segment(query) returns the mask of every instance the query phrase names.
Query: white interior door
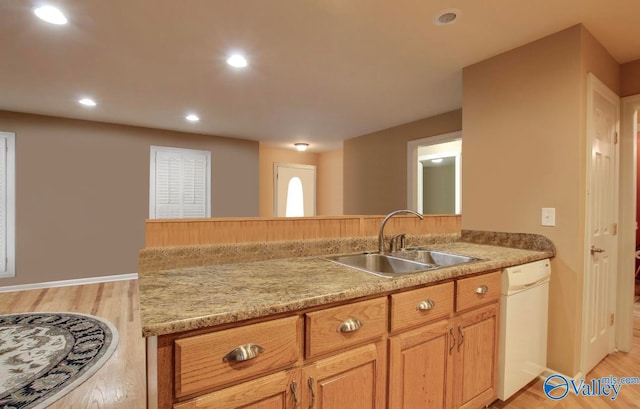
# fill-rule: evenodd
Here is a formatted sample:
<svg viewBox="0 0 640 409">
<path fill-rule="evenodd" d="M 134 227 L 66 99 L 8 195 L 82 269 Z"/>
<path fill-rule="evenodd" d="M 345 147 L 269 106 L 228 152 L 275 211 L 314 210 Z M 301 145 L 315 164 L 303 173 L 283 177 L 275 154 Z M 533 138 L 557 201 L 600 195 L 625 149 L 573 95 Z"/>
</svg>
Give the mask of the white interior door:
<svg viewBox="0 0 640 409">
<path fill-rule="evenodd" d="M 619 152 L 618 138 L 619 122 L 619 98 L 593 75 L 589 73 L 588 84 L 587 143 L 588 149 L 587 180 L 585 272 L 583 311 L 583 340 L 582 371 L 585 376 L 600 360 L 613 351 L 615 330 L 614 318 L 617 271 L 618 162 Z"/>
<path fill-rule="evenodd" d="M 279 217 L 296 217 L 315 216 L 316 212 L 316 167 L 311 165 L 288 164 L 274 163 L 274 216 Z"/>
</svg>

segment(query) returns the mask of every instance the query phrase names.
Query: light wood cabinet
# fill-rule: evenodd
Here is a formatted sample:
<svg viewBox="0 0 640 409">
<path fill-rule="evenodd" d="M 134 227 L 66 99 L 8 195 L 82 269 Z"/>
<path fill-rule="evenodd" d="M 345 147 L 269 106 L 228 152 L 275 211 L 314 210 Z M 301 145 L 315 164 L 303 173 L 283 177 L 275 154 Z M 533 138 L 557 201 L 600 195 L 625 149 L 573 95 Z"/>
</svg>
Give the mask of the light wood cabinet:
<svg viewBox="0 0 640 409">
<path fill-rule="evenodd" d="M 390 338 L 389 367 L 389 408 L 398 409 L 440 409 L 450 407 L 451 394 L 453 375 L 452 367 L 453 357 L 450 351 L 450 321 L 446 319 L 420 328 L 404 332 Z"/>
<path fill-rule="evenodd" d="M 448 282 L 431 286 L 403 292 L 391 294 L 391 321 L 390 326 L 391 332 L 395 332 L 413 327 L 439 319 L 448 317 L 454 310 L 454 282 Z"/>
<path fill-rule="evenodd" d="M 476 409 L 491 403 L 496 397 L 500 272 L 493 272 L 327 308 L 302 311 L 292 316 L 248 323 L 240 326 L 228 326 L 158 337 L 158 407 L 162 409 L 428 409 Z M 229 359 L 224 356 L 248 353 L 249 359 Z"/>
<path fill-rule="evenodd" d="M 290 366 L 301 358 L 300 346 L 301 340 L 301 323 L 299 318 L 294 316 L 196 336 L 175 340 L 175 397 L 182 397 L 236 381 L 275 371 Z M 254 358 L 244 360 L 240 357 L 229 357 L 235 353 L 256 354 Z M 252 347 L 256 351 L 249 351 Z"/>
<path fill-rule="evenodd" d="M 302 368 L 302 382 L 306 383 L 303 395 L 302 407 L 312 409 L 338 409 L 342 408 L 357 409 L 383 409 L 385 405 L 386 367 L 386 344 L 382 341 L 375 344 L 369 344 L 316 362 Z"/>
<path fill-rule="evenodd" d="M 496 399 L 497 395 L 496 384 L 497 380 L 498 330 L 498 303 L 493 303 L 485 307 L 475 309 L 459 315 L 454 321 L 454 325 L 457 336 L 454 358 L 454 407 L 463 409 L 480 408 Z"/>
<path fill-rule="evenodd" d="M 501 289 L 501 271 L 494 272 L 467 278 L 457 280 L 456 285 L 456 311 L 458 312 L 483 305 L 492 302 L 499 300 Z"/>
<path fill-rule="evenodd" d="M 500 271 L 458 280 L 455 284 L 456 311 L 451 305 L 448 310 L 449 314 L 442 317 L 442 311 L 432 316 L 443 319 L 391 336 L 389 342 L 389 409 L 438 408 L 470 409 L 483 407 L 496 399 L 498 327 L 498 302 L 500 291 Z M 454 297 L 453 282 L 450 287 L 435 286 L 431 291 L 431 301 L 437 296 L 440 302 L 434 302 L 431 310 L 436 311 L 436 306 L 450 305 Z M 407 314 L 414 319 L 406 319 L 398 309 L 394 310 L 392 302 L 391 318 L 397 322 L 416 322 L 416 313 L 405 303 L 397 303 L 398 306 L 404 306 Z M 416 292 L 399 293 L 397 299 L 411 300 L 415 304 L 420 298 Z M 428 288 L 414 291 L 427 291 Z"/>
<path fill-rule="evenodd" d="M 380 297 L 371 300 L 363 301 L 320 310 L 305 314 L 305 357 L 310 358 L 336 351 L 343 350 L 348 347 L 379 338 L 386 334 L 387 328 L 387 297 Z"/>
<path fill-rule="evenodd" d="M 300 370 L 291 370 L 270 375 L 204 395 L 188 401 L 174 405 L 173 409 L 283 409 L 296 408 L 296 396 L 300 399 L 298 391 L 300 383 Z"/>
</svg>

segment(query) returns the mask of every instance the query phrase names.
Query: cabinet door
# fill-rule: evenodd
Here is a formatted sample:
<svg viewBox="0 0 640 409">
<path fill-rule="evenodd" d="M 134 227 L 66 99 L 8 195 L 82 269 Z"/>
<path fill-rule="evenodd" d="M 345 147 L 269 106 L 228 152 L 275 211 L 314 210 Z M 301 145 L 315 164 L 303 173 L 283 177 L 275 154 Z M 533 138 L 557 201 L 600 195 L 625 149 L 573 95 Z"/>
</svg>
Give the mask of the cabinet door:
<svg viewBox="0 0 640 409">
<path fill-rule="evenodd" d="M 453 378 L 452 362 L 455 344 L 449 332 L 451 328 L 449 320 L 443 320 L 414 330 L 405 332 L 390 338 L 389 387 L 389 408 L 398 409 L 439 409 L 450 407 L 449 403 Z"/>
<path fill-rule="evenodd" d="M 474 408 L 480 408 L 496 399 L 497 395 L 496 383 L 497 379 L 498 318 L 498 304 L 494 303 L 484 307 L 476 309 L 460 315 L 454 320 L 454 329 L 457 341 L 455 348 L 454 361 L 454 407 L 467 409 Z"/>
<path fill-rule="evenodd" d="M 312 409 L 383 409 L 385 401 L 386 367 L 385 363 L 386 355 L 385 340 L 374 344 L 369 344 L 319 361 L 304 368 L 302 372 L 302 380 L 305 392 L 302 407 Z"/>
<path fill-rule="evenodd" d="M 191 400 L 173 405 L 173 409 L 290 409 L 299 408 L 301 396 L 300 370 L 291 370 L 259 378 L 201 396 Z"/>
</svg>

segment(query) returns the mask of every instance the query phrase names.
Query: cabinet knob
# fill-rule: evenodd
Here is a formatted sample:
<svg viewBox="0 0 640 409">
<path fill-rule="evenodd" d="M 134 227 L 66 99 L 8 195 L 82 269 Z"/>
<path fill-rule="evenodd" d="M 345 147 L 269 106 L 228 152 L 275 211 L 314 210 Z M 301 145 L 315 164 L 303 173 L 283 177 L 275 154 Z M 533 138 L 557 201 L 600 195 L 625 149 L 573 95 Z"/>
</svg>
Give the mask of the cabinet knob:
<svg viewBox="0 0 640 409">
<path fill-rule="evenodd" d="M 481 285 L 475 289 L 475 293 L 479 295 L 482 295 L 487 293 L 489 289 L 488 288 L 486 285 Z"/>
<path fill-rule="evenodd" d="M 346 333 L 353 332 L 358 330 L 363 326 L 363 322 L 359 320 L 356 318 L 349 318 L 343 322 L 338 326 L 337 331 L 338 332 L 342 333 Z"/>
<path fill-rule="evenodd" d="M 420 302 L 416 308 L 420 311 L 426 311 L 431 309 L 435 307 L 435 301 L 431 300 L 433 299 L 428 299 Z"/>
<path fill-rule="evenodd" d="M 223 357 L 223 361 L 231 363 L 240 362 L 250 360 L 255 358 L 265 351 L 264 348 L 259 345 L 252 343 L 248 343 L 250 344 L 241 345 L 235 348 L 228 353 Z"/>
</svg>

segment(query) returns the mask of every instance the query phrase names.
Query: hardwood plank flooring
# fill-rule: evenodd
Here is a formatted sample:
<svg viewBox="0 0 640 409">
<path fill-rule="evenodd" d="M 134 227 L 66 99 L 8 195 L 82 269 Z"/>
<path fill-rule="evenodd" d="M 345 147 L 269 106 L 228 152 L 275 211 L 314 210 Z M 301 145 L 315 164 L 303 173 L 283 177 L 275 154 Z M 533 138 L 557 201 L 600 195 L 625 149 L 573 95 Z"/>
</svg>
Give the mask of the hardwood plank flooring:
<svg viewBox="0 0 640 409">
<path fill-rule="evenodd" d="M 608 397 L 578 397 L 571 393 L 561 400 L 553 401 L 547 398 L 543 391 L 543 381 L 536 380 L 506 401 L 496 401 L 489 408 L 494 409 L 565 409 L 580 408 L 595 409 L 622 408 L 627 409 L 640 408 L 640 385 L 623 385 L 617 398 L 614 402 Z M 585 382 L 612 375 L 618 378 L 623 377 L 640 377 L 640 317 L 634 316 L 634 335 L 632 349 L 630 353 L 617 352 L 608 356 L 595 367 L 587 376 Z"/>
<path fill-rule="evenodd" d="M 137 280 L 130 280 L 78 286 L 73 286 L 5 293 L 0 293 L 0 313 L 45 312 L 76 312 L 94 315 L 107 319 L 116 327 L 119 333 L 119 343 L 116 351 L 98 372 L 65 396 L 48 407 L 52 409 L 118 408 L 127 409 L 142 409 L 146 407 L 145 345 L 141 332 Z"/>
<path fill-rule="evenodd" d="M 91 408 L 144 409 L 146 405 L 145 360 L 145 344 L 141 332 L 137 280 L 33 290 L 0 294 L 0 313 L 15 313 L 36 311 L 45 312 L 78 312 L 96 315 L 107 319 L 113 323 L 119 331 L 120 339 L 117 350 L 108 362 L 92 377 L 52 405 L 50 409 L 80 409 Z M 542 390 L 542 382 L 537 380 L 505 402 L 497 401 L 491 405 L 492 409 L 507 409 L 640 408 L 640 385 L 624 385 L 616 402 L 606 398 L 594 398 L 576 397 L 571 394 L 561 401 L 555 402 L 548 400 Z M 634 319 L 634 331 L 633 350 L 629 353 L 618 352 L 607 357 L 588 375 L 587 380 L 607 376 L 640 376 L 640 316 Z"/>
</svg>

